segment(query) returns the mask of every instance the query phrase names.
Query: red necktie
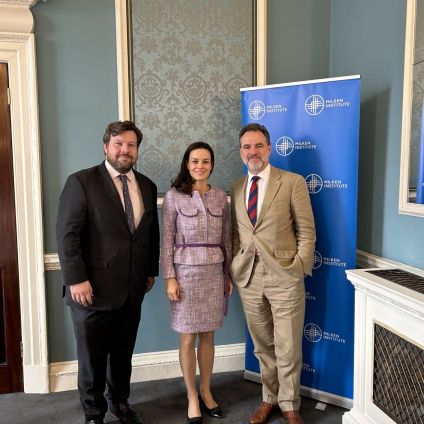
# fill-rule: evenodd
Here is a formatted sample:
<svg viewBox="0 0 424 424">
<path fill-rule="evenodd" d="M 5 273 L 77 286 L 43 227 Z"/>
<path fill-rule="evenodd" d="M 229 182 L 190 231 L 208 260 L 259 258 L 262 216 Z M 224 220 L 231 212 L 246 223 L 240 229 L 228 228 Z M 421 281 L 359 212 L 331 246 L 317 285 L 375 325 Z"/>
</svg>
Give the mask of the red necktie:
<svg viewBox="0 0 424 424">
<path fill-rule="evenodd" d="M 251 180 L 251 184 L 249 193 L 248 204 L 248 214 L 251 222 L 254 227 L 256 225 L 257 217 L 257 207 L 258 193 L 258 189 L 257 182 L 260 177 L 256 176 L 253 176 Z"/>
</svg>

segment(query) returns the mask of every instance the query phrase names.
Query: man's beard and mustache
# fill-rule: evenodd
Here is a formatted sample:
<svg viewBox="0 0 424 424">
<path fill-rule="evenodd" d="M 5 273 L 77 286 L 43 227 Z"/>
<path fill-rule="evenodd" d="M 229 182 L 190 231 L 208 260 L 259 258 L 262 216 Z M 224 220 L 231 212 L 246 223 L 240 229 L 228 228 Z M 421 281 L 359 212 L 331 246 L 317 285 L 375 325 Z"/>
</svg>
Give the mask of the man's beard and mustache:
<svg viewBox="0 0 424 424">
<path fill-rule="evenodd" d="M 253 173 L 255 173 L 262 170 L 263 169 L 265 164 L 264 160 L 259 157 L 255 156 L 251 155 L 253 156 L 248 156 L 247 160 L 245 162 L 249 170 Z"/>
<path fill-rule="evenodd" d="M 107 155 L 107 160 L 109 163 L 114 169 L 122 174 L 125 174 L 129 172 L 132 168 L 136 161 L 129 155 L 118 155 L 115 160 Z M 127 158 L 130 160 L 125 162 L 123 162 L 118 160 L 121 158 Z"/>
</svg>

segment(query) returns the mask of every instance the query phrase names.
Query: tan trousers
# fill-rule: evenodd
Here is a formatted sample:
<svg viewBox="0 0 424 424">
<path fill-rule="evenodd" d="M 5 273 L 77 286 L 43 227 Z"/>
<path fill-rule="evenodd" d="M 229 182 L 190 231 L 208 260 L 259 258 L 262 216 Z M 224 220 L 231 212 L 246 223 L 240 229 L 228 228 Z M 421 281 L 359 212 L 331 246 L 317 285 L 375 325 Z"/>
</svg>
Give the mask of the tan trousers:
<svg viewBox="0 0 424 424">
<path fill-rule="evenodd" d="M 302 338 L 305 308 L 305 291 L 303 279 L 293 283 L 289 288 L 282 288 L 280 282 L 285 276 L 274 277 L 269 273 L 262 260 L 257 255 L 250 280 L 246 287 L 238 287 L 248 327 L 254 343 L 255 350 L 254 352 L 259 361 L 263 387 L 263 400 L 272 404 L 278 404 L 282 411 L 298 410 L 300 406 L 300 398 L 299 391 L 302 360 Z"/>
</svg>

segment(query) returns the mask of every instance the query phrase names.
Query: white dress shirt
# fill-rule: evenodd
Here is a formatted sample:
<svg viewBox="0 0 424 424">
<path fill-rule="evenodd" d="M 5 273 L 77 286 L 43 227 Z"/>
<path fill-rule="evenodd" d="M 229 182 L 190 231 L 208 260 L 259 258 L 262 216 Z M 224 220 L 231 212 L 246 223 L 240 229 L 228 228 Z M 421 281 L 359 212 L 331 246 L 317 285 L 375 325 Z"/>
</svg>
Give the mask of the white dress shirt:
<svg viewBox="0 0 424 424">
<path fill-rule="evenodd" d="M 257 213 L 257 218 L 259 216 L 265 195 L 267 185 L 269 180 L 270 172 L 270 165 L 268 164 L 265 169 L 258 174 L 257 175 L 259 178 L 257 182 L 258 190 Z M 252 182 L 252 177 L 255 176 L 248 171 L 248 183 L 246 184 L 246 188 L 245 199 L 246 209 L 248 209 L 249 192 Z"/>
<path fill-rule="evenodd" d="M 135 228 L 137 228 L 140 222 L 144 212 L 144 205 L 142 195 L 139 187 L 134 173 L 132 169 L 126 174 L 128 181 L 128 185 L 129 193 L 133 209 L 134 216 Z M 123 208 L 125 210 L 123 194 L 123 186 L 122 182 L 119 177 L 120 177 L 121 173 L 114 169 L 106 159 L 105 164 L 108 172 L 112 179 L 119 194 Z"/>
</svg>

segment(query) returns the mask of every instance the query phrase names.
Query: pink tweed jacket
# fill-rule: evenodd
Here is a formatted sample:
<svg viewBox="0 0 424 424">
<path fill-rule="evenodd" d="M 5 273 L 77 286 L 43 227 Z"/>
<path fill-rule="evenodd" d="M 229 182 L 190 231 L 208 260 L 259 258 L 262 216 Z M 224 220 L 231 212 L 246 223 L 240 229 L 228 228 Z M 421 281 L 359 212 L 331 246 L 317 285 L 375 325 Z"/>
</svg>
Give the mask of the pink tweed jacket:
<svg viewBox="0 0 424 424">
<path fill-rule="evenodd" d="M 200 265 L 219 263 L 224 261 L 222 250 L 218 247 L 174 247 L 179 244 L 223 244 L 227 253 L 228 263 L 231 263 L 232 252 L 231 245 L 231 226 L 226 193 L 220 189 L 213 186 L 202 198 L 198 192 L 193 192 L 192 196 L 181 193 L 173 188 L 166 193 L 162 208 L 162 217 L 163 223 L 161 249 L 161 262 L 163 278 L 167 279 L 176 276 L 174 264 Z"/>
</svg>

